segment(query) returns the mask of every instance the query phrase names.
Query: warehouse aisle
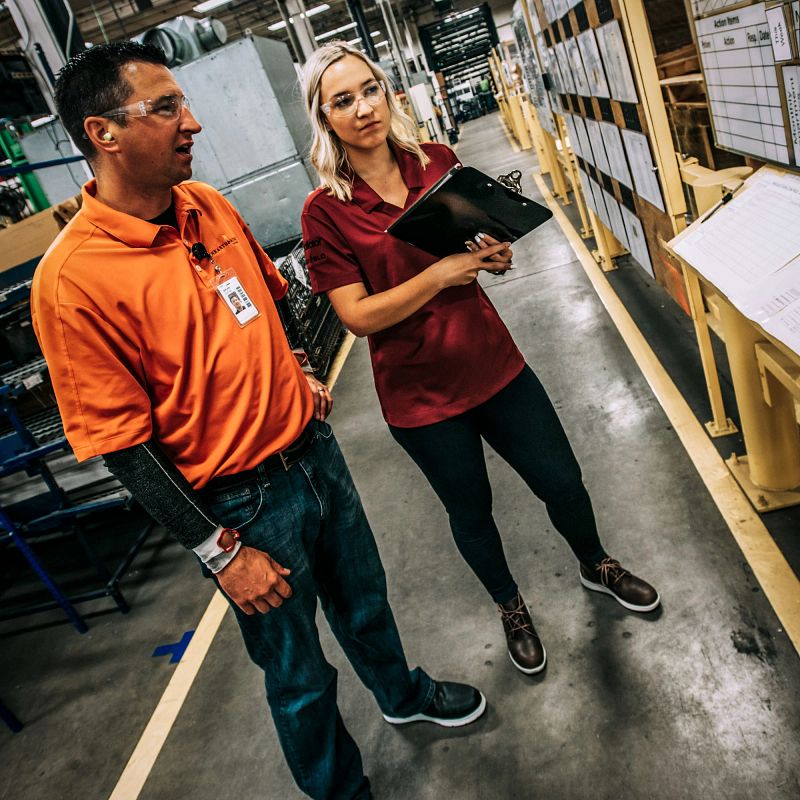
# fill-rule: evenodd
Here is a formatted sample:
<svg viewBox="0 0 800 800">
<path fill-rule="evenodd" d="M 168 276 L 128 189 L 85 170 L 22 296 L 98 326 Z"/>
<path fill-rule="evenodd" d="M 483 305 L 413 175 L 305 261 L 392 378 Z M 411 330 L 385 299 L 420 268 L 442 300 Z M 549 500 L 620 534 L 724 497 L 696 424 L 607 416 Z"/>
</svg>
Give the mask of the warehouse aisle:
<svg viewBox="0 0 800 800">
<path fill-rule="evenodd" d="M 516 269 L 507 276 L 481 279 L 526 357 L 551 394 L 581 463 L 607 550 L 659 588 L 664 607 L 650 616 L 628 613 L 608 597 L 587 592 L 579 585 L 576 563 L 539 504 L 511 469 L 488 452 L 497 520 L 511 564 L 549 654 L 545 673 L 529 678 L 516 671 L 508 660 L 498 614 L 454 549 L 443 510 L 415 466 L 391 439 L 377 406 L 365 340 L 357 341 L 337 383 L 332 423 L 358 485 L 384 559 L 393 606 L 411 665 L 421 664 L 434 676 L 476 683 L 489 699 L 487 715 L 474 725 L 452 731 L 424 725 L 389 727 L 347 664 L 320 617 L 323 644 L 339 674 L 340 705 L 345 722 L 360 745 L 377 800 L 594 800 L 599 798 L 664 800 L 794 798 L 800 793 L 800 661 L 658 403 L 603 308 L 561 230 L 553 220 L 514 249 Z M 249 663 L 231 614 L 227 614 L 141 794 L 143 800 L 193 796 L 197 800 L 287 800 L 300 797 L 283 762 L 266 708 L 259 672 Z M 64 779 L 69 763 L 34 782 L 21 747 L 13 747 L 14 763 L 37 793 L 0 790 L 0 799 L 29 800 L 43 796 L 104 800 L 110 795 L 153 706 L 152 693 L 128 691 L 118 712 L 130 720 L 126 742 L 76 742 L 69 758 L 92 765 L 91 774 Z M 512 151 L 496 114 L 464 125 L 459 158 L 494 175 L 521 168 L 525 193 L 536 198 L 533 155 Z M 163 686 L 172 668 L 151 659 L 101 653 L 108 658 L 109 679 L 124 682 L 133 670 Z M 171 585 L 172 597 L 197 595 L 198 621 L 209 592 L 191 569 L 179 570 L 179 587 L 162 568 L 152 580 Z M 70 729 L 57 708 L 35 724 Z M 142 621 L 115 616 L 111 623 L 123 630 Z"/>
</svg>

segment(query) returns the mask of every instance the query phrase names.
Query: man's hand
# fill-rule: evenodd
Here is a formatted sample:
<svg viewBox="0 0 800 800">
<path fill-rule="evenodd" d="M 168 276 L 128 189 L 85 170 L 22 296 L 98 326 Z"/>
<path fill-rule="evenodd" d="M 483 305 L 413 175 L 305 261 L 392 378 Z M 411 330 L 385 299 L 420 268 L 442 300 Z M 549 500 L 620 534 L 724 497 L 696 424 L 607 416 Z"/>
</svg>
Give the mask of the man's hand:
<svg viewBox="0 0 800 800">
<path fill-rule="evenodd" d="M 266 553 L 243 545 L 235 556 L 216 576 L 221 588 L 245 614 L 266 613 L 273 608 L 277 608 L 293 594 L 291 588 L 284 578 L 292 572 L 275 561 Z"/>
<path fill-rule="evenodd" d="M 327 386 L 319 381 L 312 375 L 306 373 L 305 376 L 308 382 L 314 398 L 314 418 L 320 421 L 324 421 L 331 412 L 333 405 L 333 399 Z"/>
</svg>

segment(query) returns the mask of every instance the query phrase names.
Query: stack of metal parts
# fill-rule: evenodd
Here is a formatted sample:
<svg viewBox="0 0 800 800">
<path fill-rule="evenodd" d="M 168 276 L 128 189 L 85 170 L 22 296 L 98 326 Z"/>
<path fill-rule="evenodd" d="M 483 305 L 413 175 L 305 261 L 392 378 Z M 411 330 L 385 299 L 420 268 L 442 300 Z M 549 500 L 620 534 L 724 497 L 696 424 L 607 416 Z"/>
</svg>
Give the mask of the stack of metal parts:
<svg viewBox="0 0 800 800">
<path fill-rule="evenodd" d="M 304 247 L 301 241 L 285 258 L 276 262 L 279 270 L 289 284 L 287 294 L 277 305 L 291 348 L 302 348 L 307 354 L 317 377 L 322 381 L 327 376 L 334 358 L 346 334 L 346 330 L 326 295 L 313 295 L 307 270 Z"/>
</svg>

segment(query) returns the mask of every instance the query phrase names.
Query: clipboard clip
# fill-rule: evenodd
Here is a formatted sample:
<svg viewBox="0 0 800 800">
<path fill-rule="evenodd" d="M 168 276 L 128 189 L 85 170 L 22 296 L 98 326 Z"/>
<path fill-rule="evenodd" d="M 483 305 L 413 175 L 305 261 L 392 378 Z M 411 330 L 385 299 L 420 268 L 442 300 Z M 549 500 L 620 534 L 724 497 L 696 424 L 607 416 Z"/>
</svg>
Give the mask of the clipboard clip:
<svg viewBox="0 0 800 800">
<path fill-rule="evenodd" d="M 724 193 L 721 199 L 707 214 L 701 221 L 701 225 L 709 219 L 722 207 L 731 201 L 738 190 L 744 185 L 743 180 L 737 187 Z"/>
</svg>

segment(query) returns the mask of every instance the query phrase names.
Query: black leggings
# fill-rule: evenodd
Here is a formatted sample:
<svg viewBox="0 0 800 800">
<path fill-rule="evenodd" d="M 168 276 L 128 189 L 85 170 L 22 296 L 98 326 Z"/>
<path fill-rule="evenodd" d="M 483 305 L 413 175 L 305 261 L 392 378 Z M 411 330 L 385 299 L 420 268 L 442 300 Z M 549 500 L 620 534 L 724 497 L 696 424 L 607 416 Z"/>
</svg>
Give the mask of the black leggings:
<svg viewBox="0 0 800 800">
<path fill-rule="evenodd" d="M 390 427 L 391 434 L 417 464 L 446 508 L 455 542 L 463 557 L 495 601 L 502 604 L 514 598 L 518 587 L 508 567 L 499 532 L 492 515 L 492 495 L 483 451 L 482 438 L 519 474 L 537 497 L 544 501 L 551 521 L 570 546 L 579 561 L 592 565 L 600 562 L 606 555 L 600 542 L 589 496 L 583 484 L 579 466 L 550 399 L 533 371 L 526 365 L 520 374 L 507 386 L 483 404 L 455 417 L 430 425 L 413 428 Z"/>
</svg>

